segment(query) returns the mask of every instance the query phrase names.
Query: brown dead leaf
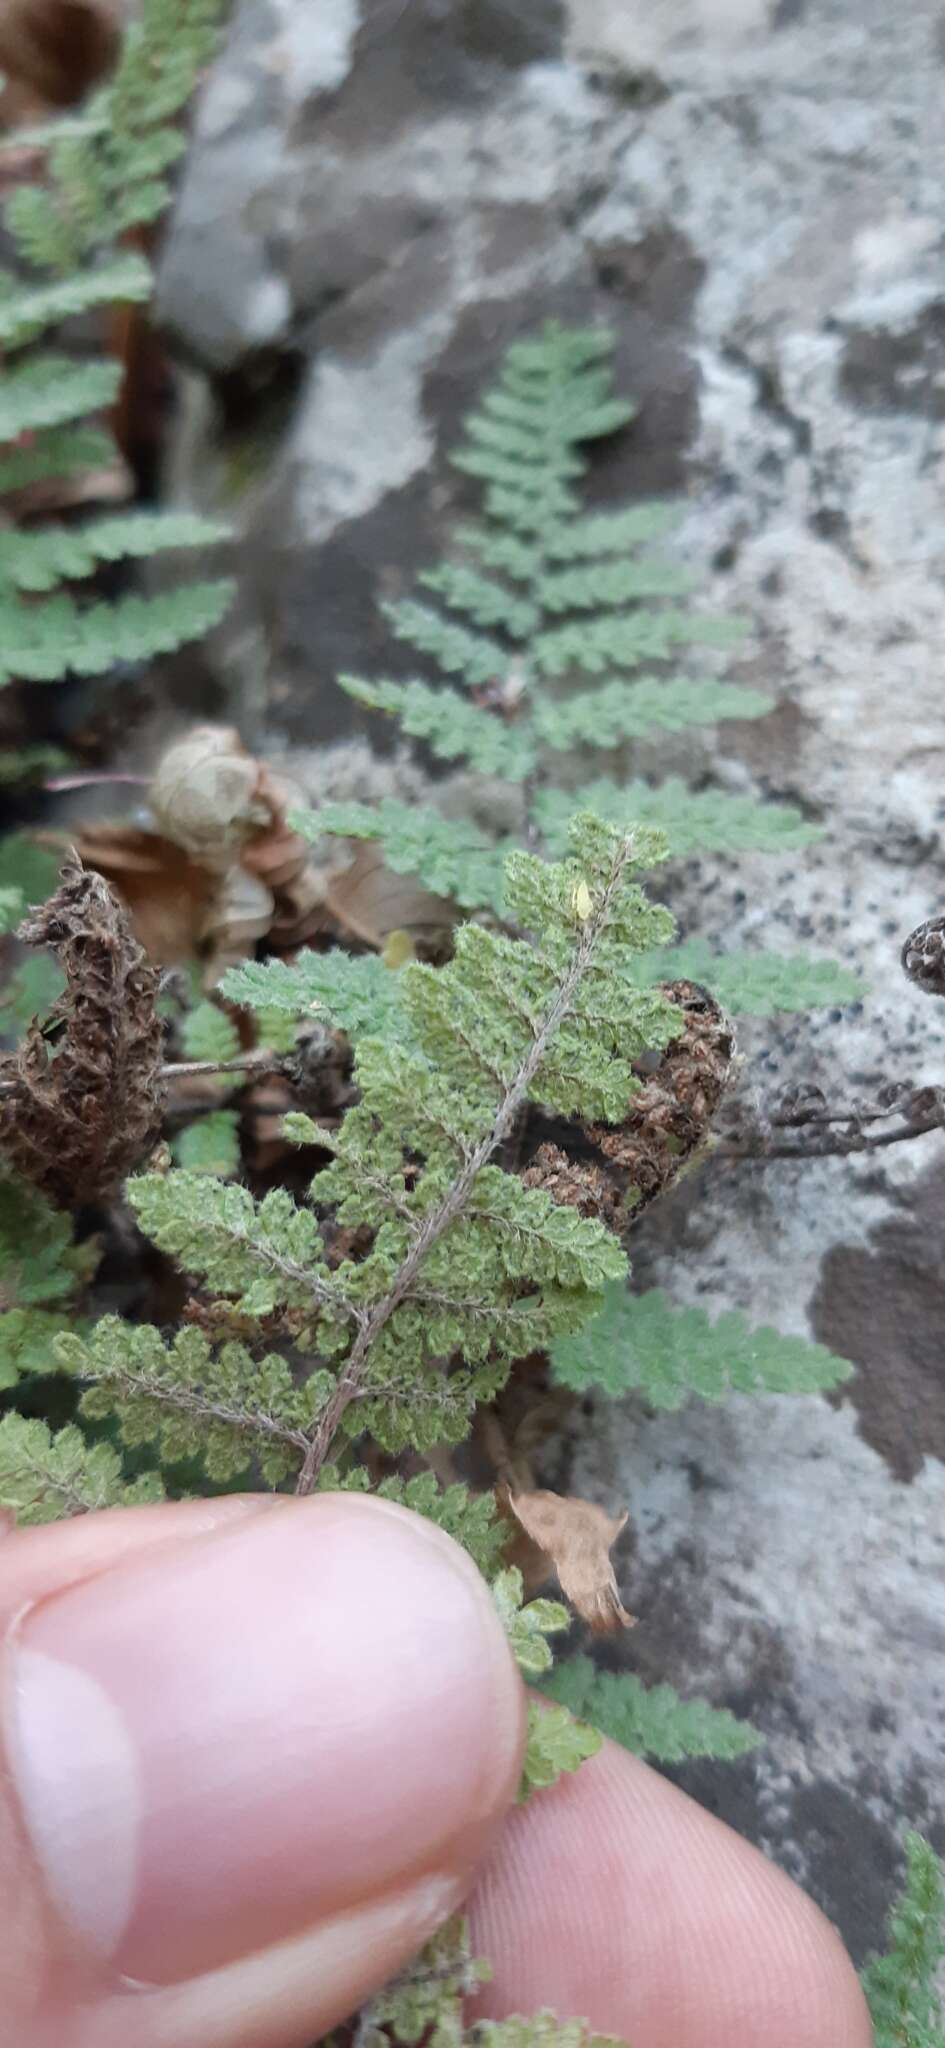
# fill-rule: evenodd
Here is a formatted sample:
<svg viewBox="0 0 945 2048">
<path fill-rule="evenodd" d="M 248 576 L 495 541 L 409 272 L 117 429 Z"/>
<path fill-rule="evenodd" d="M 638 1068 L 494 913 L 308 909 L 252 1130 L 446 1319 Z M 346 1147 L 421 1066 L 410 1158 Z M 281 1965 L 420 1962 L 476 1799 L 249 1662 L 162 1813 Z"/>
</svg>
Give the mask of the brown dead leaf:
<svg viewBox="0 0 945 2048">
<path fill-rule="evenodd" d="M 456 920 L 451 904 L 423 888 L 416 878 L 391 871 L 385 865 L 381 849 L 373 842 L 364 842 L 351 865 L 328 879 L 325 891 L 325 902 L 343 932 L 380 952 L 393 932 L 405 933 L 420 952 L 436 950 Z"/>
<path fill-rule="evenodd" d="M 37 118 L 51 109 L 75 106 L 105 76 L 117 53 L 121 20 L 125 10 L 116 0 L 5 0 L 0 12 L 0 71 L 5 79 L 1 114 L 10 125 Z"/>
<path fill-rule="evenodd" d="M 611 1633 L 619 1627 L 632 1627 L 634 1619 L 621 1604 L 609 1550 L 629 1519 L 626 1512 L 614 1519 L 595 1503 L 549 1491 L 513 1493 L 506 1491 L 503 1502 L 526 1535 L 546 1557 L 549 1576 L 553 1569 L 568 1601 L 597 1634 Z"/>
<path fill-rule="evenodd" d="M 112 886 L 128 910 L 135 935 L 151 959 L 167 967 L 191 960 L 199 952 L 218 889 L 217 879 L 168 838 L 131 825 L 86 826 L 72 836 L 83 863 L 101 874 Z"/>
<path fill-rule="evenodd" d="M 325 926 L 323 890 L 308 864 L 309 845 L 286 825 L 286 806 L 296 796 L 245 748 L 232 728 L 199 727 L 168 749 L 158 764 L 148 795 L 158 832 L 127 825 L 82 828 L 73 837 L 83 860 L 105 875 L 129 907 L 137 935 L 152 958 L 167 966 L 198 957 L 204 962 L 206 984 L 212 987 L 226 966 L 247 957 L 264 937 L 279 950 L 302 943 Z"/>
<path fill-rule="evenodd" d="M 64 971 L 67 987 L 42 1028 L 35 1020 L 16 1050 L 0 1058 L 0 1147 L 14 1168 L 54 1200 L 68 1207 L 113 1196 L 128 1172 L 149 1155 L 160 1137 L 164 1101 L 162 1028 L 155 1007 L 159 979 L 133 936 L 127 916 L 101 876 L 72 861 L 65 863 L 57 892 L 20 926 L 17 936 L 27 944 L 52 948 Z"/>
</svg>

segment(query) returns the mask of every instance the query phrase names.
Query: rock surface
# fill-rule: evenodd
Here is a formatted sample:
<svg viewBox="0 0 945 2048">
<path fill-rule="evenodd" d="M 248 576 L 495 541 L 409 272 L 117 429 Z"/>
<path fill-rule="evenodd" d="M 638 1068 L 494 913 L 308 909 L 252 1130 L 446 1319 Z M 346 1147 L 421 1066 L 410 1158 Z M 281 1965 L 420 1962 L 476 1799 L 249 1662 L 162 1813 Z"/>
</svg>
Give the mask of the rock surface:
<svg viewBox="0 0 945 2048">
<path fill-rule="evenodd" d="M 241 608 L 212 655 L 236 716 L 305 749 L 358 731 L 358 713 L 332 682 L 338 671 L 405 673 L 403 653 L 388 644 L 376 600 L 406 588 L 463 492 L 443 460 L 459 416 L 508 340 L 550 311 L 614 324 L 621 384 L 639 399 L 640 416 L 595 465 L 600 498 L 673 490 L 689 499 L 682 541 L 714 601 L 749 617 L 755 638 L 732 672 L 774 691 L 774 714 L 673 751 L 690 773 L 800 802 L 827 829 L 803 856 L 687 864 L 672 891 L 684 928 L 717 941 L 841 953 L 870 983 L 859 1010 L 757 1024 L 744 1032 L 745 1086 L 763 1100 L 802 1079 L 842 1097 L 893 1079 L 945 1080 L 945 1008 L 909 988 L 897 969 L 900 938 L 942 905 L 945 432 L 945 32 L 936 0 L 604 0 L 243 0 L 207 92 L 163 268 L 161 312 L 191 373 L 175 458 L 183 488 L 237 521 Z M 572 1485 L 633 1512 L 622 1590 L 642 1620 L 625 1655 L 642 1671 L 750 1712 L 767 1738 L 759 1757 L 678 1776 L 809 1885 L 859 1956 L 880 1936 L 904 1822 L 921 1825 L 945 1851 L 945 1156 L 935 1135 L 868 1156 L 799 1165 L 714 1162 L 640 1226 L 639 1280 L 826 1340 L 860 1368 L 840 1399 L 741 1401 L 659 1417 L 595 1404 L 560 1454 Z"/>
</svg>

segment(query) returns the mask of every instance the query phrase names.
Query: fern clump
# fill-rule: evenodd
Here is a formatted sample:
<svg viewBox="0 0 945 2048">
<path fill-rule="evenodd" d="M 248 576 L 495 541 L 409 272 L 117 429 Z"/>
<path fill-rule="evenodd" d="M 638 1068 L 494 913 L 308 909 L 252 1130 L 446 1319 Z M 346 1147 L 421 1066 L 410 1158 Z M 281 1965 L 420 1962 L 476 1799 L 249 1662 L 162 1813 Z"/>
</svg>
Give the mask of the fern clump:
<svg viewBox="0 0 945 2048">
<path fill-rule="evenodd" d="M 702 1700 L 684 1701 L 667 1684 L 647 1689 L 634 1674 L 598 1670 L 590 1658 L 580 1654 L 561 1663 L 542 1683 L 544 1693 L 570 1712 L 591 1722 L 599 1731 L 637 1755 L 657 1763 L 672 1764 L 700 1756 L 731 1760 L 754 1750 L 762 1739 L 756 1730 L 724 1709 L 715 1709 Z"/>
<path fill-rule="evenodd" d="M 890 1915 L 888 1949 L 883 1955 L 870 1958 L 861 1976 L 873 2023 L 876 2048 L 942 2048 L 945 2043 L 945 2016 L 941 1988 L 941 1970 L 945 1957 L 945 1885 L 941 1865 L 929 1843 L 914 1832 L 906 1836 L 906 1874 L 903 1890 Z"/>
<path fill-rule="evenodd" d="M 341 685 L 356 702 L 389 716 L 438 758 L 507 784 L 520 812 L 519 837 L 560 855 L 572 813 L 585 807 L 620 829 L 647 823 L 665 832 L 672 854 L 795 851 L 819 835 L 797 808 L 710 789 L 694 791 L 678 776 L 650 781 L 627 771 L 631 743 L 727 720 L 761 718 L 772 708 L 769 697 L 682 664 L 693 650 L 730 648 L 741 638 L 740 624 L 690 608 L 691 577 L 663 548 L 677 516 L 665 503 L 643 503 L 608 512 L 587 512 L 579 495 L 588 445 L 627 424 L 634 408 L 613 392 L 612 339 L 605 329 L 574 330 L 553 323 L 508 351 L 495 384 L 466 423 L 466 438 L 452 460 L 482 486 L 482 520 L 457 528 L 455 557 L 420 575 L 435 603 L 409 597 L 383 606 L 394 635 L 440 671 L 440 679 L 371 680 L 345 675 Z M 378 839 L 390 869 L 412 873 L 465 909 L 507 914 L 502 877 L 507 843 L 427 808 L 385 801 L 378 806 L 330 804 L 293 820 L 302 832 Z M 700 972 L 658 961 L 653 979 L 688 973 L 707 982 L 729 1009 L 759 1012 L 853 999 L 860 991 L 855 978 L 831 961 L 788 961 L 762 952 L 714 957 L 707 955 Z M 603 774 L 593 765 L 603 752 L 615 755 L 620 773 Z"/>
<path fill-rule="evenodd" d="M 0 411 L 0 497 L 15 495 L 39 484 L 113 467 L 118 456 L 113 434 L 101 421 L 117 401 L 122 372 L 119 361 L 85 360 L 39 344 L 39 339 L 73 317 L 110 306 L 142 304 L 152 295 L 152 271 L 140 246 L 140 230 L 162 213 L 170 194 L 168 175 L 185 145 L 178 118 L 211 47 L 224 0 L 144 0 L 129 28 L 115 73 L 78 118 L 35 135 L 46 151 L 43 181 L 20 184 L 6 203 L 3 220 L 16 264 L 0 271 L 0 342 L 6 363 Z M 0 684 L 103 674 L 121 663 L 140 663 L 175 649 L 217 624 L 230 599 L 226 580 L 191 580 L 147 596 L 132 592 L 90 602 L 74 596 L 70 587 L 103 565 L 209 546 L 224 537 L 220 526 L 186 513 L 133 511 L 99 515 L 76 524 L 53 521 L 6 536 L 0 561 Z"/>
</svg>

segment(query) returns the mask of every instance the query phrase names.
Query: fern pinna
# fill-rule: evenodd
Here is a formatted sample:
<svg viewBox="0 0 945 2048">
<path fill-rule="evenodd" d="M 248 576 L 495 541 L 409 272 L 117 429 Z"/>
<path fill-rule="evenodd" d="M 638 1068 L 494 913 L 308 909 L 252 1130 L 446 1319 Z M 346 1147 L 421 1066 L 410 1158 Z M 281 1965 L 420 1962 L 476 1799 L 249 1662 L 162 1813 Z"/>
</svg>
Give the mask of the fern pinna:
<svg viewBox="0 0 945 2048">
<path fill-rule="evenodd" d="M 454 464 L 482 484 L 482 519 L 456 529 L 456 557 L 421 574 L 420 584 L 437 602 L 408 598 L 383 606 L 395 637 L 413 647 L 442 673 L 438 682 L 339 679 L 354 700 L 389 717 L 439 759 L 506 783 L 517 800 L 520 822 L 515 838 L 500 844 L 472 823 L 389 799 L 379 805 L 327 804 L 299 823 L 314 836 L 326 832 L 381 840 L 388 867 L 412 873 L 465 908 L 504 913 L 502 853 L 517 840 L 561 852 L 572 813 L 584 807 L 621 828 L 646 823 L 664 830 L 672 853 L 796 850 L 818 836 L 797 808 L 715 790 L 692 791 L 678 775 L 654 782 L 632 773 L 632 742 L 728 720 L 762 718 L 772 707 L 770 697 L 689 667 L 690 650 L 731 648 L 742 637 L 739 624 L 689 608 L 692 579 L 679 563 L 652 547 L 670 534 L 679 516 L 670 504 L 644 501 L 613 511 L 586 511 L 578 487 L 587 466 L 584 446 L 623 427 L 635 409 L 613 391 L 613 339 L 605 329 L 575 330 L 553 323 L 508 350 L 496 383 L 469 419 Z M 733 1008 L 757 1013 L 853 999 L 860 991 L 855 978 L 832 962 L 785 958 L 759 951 L 702 961 L 701 977 Z M 655 979 L 694 972 L 681 955 L 654 963 Z M 600 753 L 614 755 L 616 771 L 604 776 L 593 765 Z"/>
<path fill-rule="evenodd" d="M 178 119 L 209 51 L 225 0 L 143 0 L 129 28 L 114 75 L 77 117 L 15 138 L 32 142 L 45 158 L 41 178 L 17 185 L 4 210 L 4 224 L 17 264 L 0 272 L 0 342 L 5 364 L 0 404 L 0 495 L 15 512 L 19 494 L 36 485 L 90 473 L 105 471 L 116 462 L 115 438 L 104 420 L 117 401 L 122 372 L 119 360 L 37 345 L 38 339 L 77 315 L 147 301 L 152 291 L 152 269 L 135 239 L 169 202 L 168 173 L 185 146 Z M 120 663 L 143 662 L 198 637 L 219 621 L 232 593 L 225 579 L 182 581 L 151 596 L 130 591 L 111 600 L 81 601 L 70 587 L 102 565 L 210 545 L 224 537 L 222 528 L 188 513 L 135 511 L 96 515 L 78 524 L 54 521 L 4 534 L 0 553 L 0 685 L 103 674 Z"/>
</svg>

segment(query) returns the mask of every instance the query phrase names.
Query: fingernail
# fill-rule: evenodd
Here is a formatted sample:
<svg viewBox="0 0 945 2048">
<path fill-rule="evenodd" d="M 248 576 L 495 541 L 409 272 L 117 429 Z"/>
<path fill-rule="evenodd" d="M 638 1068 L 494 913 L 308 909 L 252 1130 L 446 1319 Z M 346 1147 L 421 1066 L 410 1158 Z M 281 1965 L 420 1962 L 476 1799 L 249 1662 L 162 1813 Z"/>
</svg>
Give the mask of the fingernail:
<svg viewBox="0 0 945 2048">
<path fill-rule="evenodd" d="M 521 1692 L 486 1588 L 467 1558 L 432 1526 L 385 1503 L 327 1495 L 116 1569 L 30 1610 L 7 1647 L 7 1756 L 51 1900 L 72 1932 L 119 1974 L 153 1983 L 171 1983 L 273 1944 L 428 1872 L 448 1879 L 479 1854 L 513 1789 L 521 1738 Z"/>
</svg>

